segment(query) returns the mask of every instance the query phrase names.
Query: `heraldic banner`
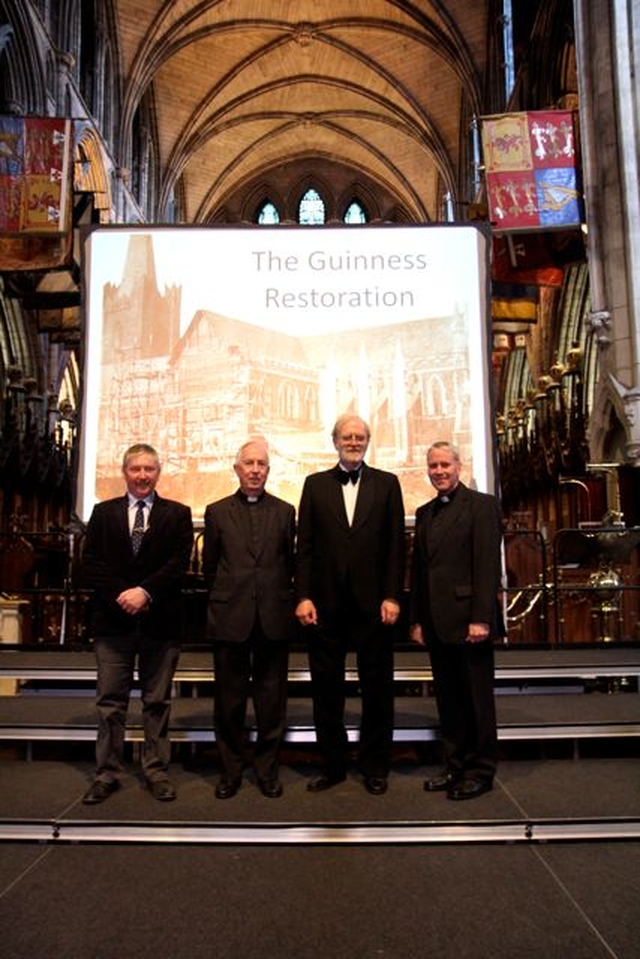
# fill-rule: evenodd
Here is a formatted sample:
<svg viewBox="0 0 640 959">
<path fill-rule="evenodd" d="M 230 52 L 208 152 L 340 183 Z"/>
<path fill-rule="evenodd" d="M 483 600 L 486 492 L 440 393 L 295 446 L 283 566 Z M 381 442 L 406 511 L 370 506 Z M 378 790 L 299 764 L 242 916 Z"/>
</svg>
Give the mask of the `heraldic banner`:
<svg viewBox="0 0 640 959">
<path fill-rule="evenodd" d="M 573 112 L 552 110 L 490 116 L 482 119 L 482 138 L 490 220 L 495 231 L 524 231 L 547 230 L 579 226 L 583 219 L 582 198 L 578 185 L 575 120 Z"/>
<path fill-rule="evenodd" d="M 70 228 L 69 207 L 71 191 L 72 122 L 68 119 L 56 118 L 0 116 L 0 235 L 49 235 L 67 232 Z"/>
</svg>

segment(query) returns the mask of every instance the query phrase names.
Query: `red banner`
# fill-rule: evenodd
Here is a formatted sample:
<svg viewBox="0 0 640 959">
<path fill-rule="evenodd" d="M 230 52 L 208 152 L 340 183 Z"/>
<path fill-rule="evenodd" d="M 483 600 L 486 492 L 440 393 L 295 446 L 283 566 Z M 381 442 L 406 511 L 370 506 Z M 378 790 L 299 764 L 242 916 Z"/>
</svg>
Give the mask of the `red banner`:
<svg viewBox="0 0 640 959">
<path fill-rule="evenodd" d="M 513 283 L 532 284 L 540 286 L 561 286 L 564 278 L 564 269 L 561 256 L 556 253 L 551 242 L 552 237 L 563 237 L 557 233 L 538 233 L 528 235 L 522 234 L 516 237 L 506 236 L 493 236 L 491 275 L 493 279 Z"/>
<path fill-rule="evenodd" d="M 69 232 L 71 226 L 70 203 L 72 192 L 72 123 L 69 119 L 4 116 L 0 118 L 0 233 L 7 235 L 51 235 Z"/>
<path fill-rule="evenodd" d="M 572 111 L 539 111 L 486 117 L 482 122 L 482 138 L 490 220 L 496 231 L 545 230 L 578 226 L 582 221 L 582 198 L 578 185 L 575 123 Z"/>
</svg>

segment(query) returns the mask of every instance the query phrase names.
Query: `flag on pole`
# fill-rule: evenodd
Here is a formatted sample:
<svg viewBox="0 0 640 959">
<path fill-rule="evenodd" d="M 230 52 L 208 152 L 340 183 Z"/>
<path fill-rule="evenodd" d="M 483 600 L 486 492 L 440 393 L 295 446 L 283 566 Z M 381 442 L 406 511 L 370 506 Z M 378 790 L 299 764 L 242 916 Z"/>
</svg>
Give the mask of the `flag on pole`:
<svg viewBox="0 0 640 959">
<path fill-rule="evenodd" d="M 0 233 L 7 235 L 51 235 L 69 232 L 70 227 L 70 204 L 72 192 L 72 124 L 70 120 L 61 118 L 0 116 Z"/>
<path fill-rule="evenodd" d="M 578 174 L 575 117 L 573 112 L 552 110 L 488 116 L 482 119 L 482 134 L 489 214 L 492 225 L 496 231 L 547 230 L 579 225 L 583 219 L 582 196 L 578 183 Z"/>
</svg>

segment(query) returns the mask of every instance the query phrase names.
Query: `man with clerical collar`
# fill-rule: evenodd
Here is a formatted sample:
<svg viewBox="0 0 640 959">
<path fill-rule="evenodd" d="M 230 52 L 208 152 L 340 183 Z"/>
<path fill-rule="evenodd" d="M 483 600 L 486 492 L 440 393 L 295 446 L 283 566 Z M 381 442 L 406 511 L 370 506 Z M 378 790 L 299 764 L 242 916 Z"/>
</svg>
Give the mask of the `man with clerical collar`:
<svg viewBox="0 0 640 959">
<path fill-rule="evenodd" d="M 369 466 L 363 461 L 371 438 L 368 424 L 356 414 L 348 413 L 338 419 L 331 434 L 339 462 L 333 467 L 306 477 L 300 501 L 296 574 L 297 616 L 307 635 L 317 742 L 322 759 L 322 771 L 306 784 L 310 792 L 319 792 L 344 781 L 347 773 L 348 738 L 344 723 L 346 650 L 356 650 L 362 702 L 358 762 L 366 789 L 375 796 L 386 792 L 393 733 L 393 649 L 396 624 L 399 616 L 404 570 L 404 512 L 399 482 L 395 475 Z"/>
<path fill-rule="evenodd" d="M 498 594 L 501 582 L 501 516 L 495 497 L 469 488 L 460 481 L 460 456 L 455 446 L 443 440 L 430 445 L 427 455 L 428 477 L 439 495 L 416 510 L 410 601 L 411 640 L 429 649 L 445 755 L 445 767 L 442 773 L 425 781 L 426 791 L 446 791 L 449 799 L 472 799 L 491 789 L 497 764 L 497 733 L 494 694 L 494 643 L 503 628 L 499 611 Z"/>
<path fill-rule="evenodd" d="M 252 693 L 258 736 L 251 759 L 259 788 L 267 798 L 277 798 L 284 792 L 279 776 L 279 751 L 286 727 L 288 648 L 297 628 L 293 612 L 293 574 L 295 531 L 295 507 L 264 490 L 270 469 L 268 445 L 262 438 L 245 442 L 239 450 L 233 467 L 240 485 L 235 493 L 207 506 L 204 521 L 203 571 L 209 588 L 207 635 L 213 642 L 215 671 L 214 720 L 221 773 L 215 792 L 218 799 L 232 798 L 240 787 L 248 752 L 244 727 L 248 697 Z"/>
</svg>

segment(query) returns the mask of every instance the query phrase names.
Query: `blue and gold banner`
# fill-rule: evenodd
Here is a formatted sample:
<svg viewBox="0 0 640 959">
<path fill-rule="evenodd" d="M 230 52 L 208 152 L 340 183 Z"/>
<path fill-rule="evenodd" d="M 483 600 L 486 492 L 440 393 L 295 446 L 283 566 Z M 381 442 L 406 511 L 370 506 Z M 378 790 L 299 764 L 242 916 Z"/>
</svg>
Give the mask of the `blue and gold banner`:
<svg viewBox="0 0 640 959">
<path fill-rule="evenodd" d="M 482 119 L 482 137 L 490 222 L 496 231 L 529 231 L 559 229 L 579 225 L 583 220 L 582 194 L 578 183 L 577 144 L 574 113 L 570 111 L 551 110 L 490 116 Z"/>
</svg>

